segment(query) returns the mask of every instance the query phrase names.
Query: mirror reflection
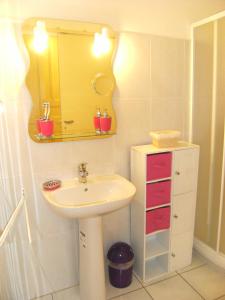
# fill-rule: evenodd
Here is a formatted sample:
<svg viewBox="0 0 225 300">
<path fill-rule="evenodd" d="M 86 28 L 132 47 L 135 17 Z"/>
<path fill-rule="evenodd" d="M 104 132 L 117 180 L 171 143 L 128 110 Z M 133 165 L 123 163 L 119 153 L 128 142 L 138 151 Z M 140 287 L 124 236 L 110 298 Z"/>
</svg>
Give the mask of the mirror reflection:
<svg viewBox="0 0 225 300">
<path fill-rule="evenodd" d="M 112 96 L 115 86 L 115 79 L 113 75 L 112 68 L 113 58 L 116 46 L 116 40 L 115 33 L 106 25 L 57 20 L 41 19 L 31 19 L 24 22 L 23 31 L 24 40 L 30 56 L 30 66 L 26 81 L 29 90 L 33 101 L 33 106 L 29 122 L 29 133 L 31 138 L 37 142 L 49 142 L 108 137 L 116 133 L 116 129 L 115 114 L 112 105 Z"/>
</svg>

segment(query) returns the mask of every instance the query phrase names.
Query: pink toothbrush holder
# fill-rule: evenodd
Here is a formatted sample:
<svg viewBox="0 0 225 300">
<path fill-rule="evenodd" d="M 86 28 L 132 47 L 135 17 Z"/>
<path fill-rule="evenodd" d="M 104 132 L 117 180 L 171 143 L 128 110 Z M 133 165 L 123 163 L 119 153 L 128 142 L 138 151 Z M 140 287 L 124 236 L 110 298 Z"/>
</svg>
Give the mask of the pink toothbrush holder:
<svg viewBox="0 0 225 300">
<path fill-rule="evenodd" d="M 100 117 L 95 116 L 93 120 L 94 121 L 94 125 L 96 132 L 96 133 L 100 133 L 101 129 L 100 131 Z"/>
<path fill-rule="evenodd" d="M 40 126 L 41 121 L 44 121 L 41 119 L 37 119 L 36 121 L 36 125 L 38 134 L 41 134 L 41 124 Z"/>
<path fill-rule="evenodd" d="M 109 130 L 110 132 L 112 119 L 111 117 L 101 117 L 100 120 L 100 124 L 101 132 L 103 133 L 107 133 Z"/>
<path fill-rule="evenodd" d="M 41 120 L 39 121 L 40 125 L 40 130 L 42 135 L 48 137 L 52 136 L 54 127 L 54 124 L 52 120 Z"/>
</svg>

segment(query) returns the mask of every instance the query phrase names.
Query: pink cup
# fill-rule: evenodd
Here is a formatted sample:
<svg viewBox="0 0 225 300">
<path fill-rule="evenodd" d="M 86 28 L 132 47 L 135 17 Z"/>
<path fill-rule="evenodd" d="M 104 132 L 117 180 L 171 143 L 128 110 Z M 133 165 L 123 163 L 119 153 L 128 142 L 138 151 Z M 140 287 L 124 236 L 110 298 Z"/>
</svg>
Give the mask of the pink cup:
<svg viewBox="0 0 225 300">
<path fill-rule="evenodd" d="M 100 117 L 95 116 L 93 120 L 94 122 L 94 124 L 95 130 L 99 130 L 100 132 Z"/>
<path fill-rule="evenodd" d="M 44 136 L 50 137 L 53 133 L 54 124 L 52 120 L 40 120 L 40 126 L 41 134 Z"/>
</svg>

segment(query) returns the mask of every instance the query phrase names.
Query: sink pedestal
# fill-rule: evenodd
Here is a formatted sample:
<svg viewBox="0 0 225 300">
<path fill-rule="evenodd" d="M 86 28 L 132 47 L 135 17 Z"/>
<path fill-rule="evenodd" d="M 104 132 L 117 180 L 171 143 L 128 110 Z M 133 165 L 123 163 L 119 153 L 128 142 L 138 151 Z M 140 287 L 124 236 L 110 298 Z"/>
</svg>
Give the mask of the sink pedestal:
<svg viewBox="0 0 225 300">
<path fill-rule="evenodd" d="M 42 194 L 47 202 L 56 213 L 67 218 L 74 219 L 79 219 L 80 256 L 80 300 L 106 300 L 104 259 L 103 248 L 102 223 L 102 215 L 106 214 L 119 209 L 129 204 L 136 191 L 134 185 L 124 178 L 115 174 L 113 175 L 97 175 L 89 176 L 87 184 L 80 183 L 78 179 L 72 179 L 63 181 L 61 187 L 52 191 L 48 191 L 42 190 Z"/>
<path fill-rule="evenodd" d="M 104 257 L 103 248 L 102 225 L 102 217 L 98 216 L 99 217 L 92 217 L 79 220 L 80 251 L 80 300 L 106 300 L 105 285 L 105 278 Z"/>
</svg>

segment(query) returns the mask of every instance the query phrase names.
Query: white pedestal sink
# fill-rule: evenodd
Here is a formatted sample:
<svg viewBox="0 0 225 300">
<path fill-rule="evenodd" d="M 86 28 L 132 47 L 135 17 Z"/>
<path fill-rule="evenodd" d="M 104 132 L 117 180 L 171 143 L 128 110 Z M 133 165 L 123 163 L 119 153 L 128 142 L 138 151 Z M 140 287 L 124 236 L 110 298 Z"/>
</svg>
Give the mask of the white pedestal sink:
<svg viewBox="0 0 225 300">
<path fill-rule="evenodd" d="M 118 175 L 110 175 L 108 176 L 89 176 L 87 183 L 83 184 L 76 179 L 68 180 L 63 182 L 61 187 L 54 191 L 42 191 L 45 199 L 57 213 L 67 218 L 79 218 L 80 252 L 80 300 L 106 300 L 105 289 L 105 275 L 102 230 L 102 215 L 121 208 L 129 204 L 136 191 L 134 185 L 124 178 Z"/>
</svg>

